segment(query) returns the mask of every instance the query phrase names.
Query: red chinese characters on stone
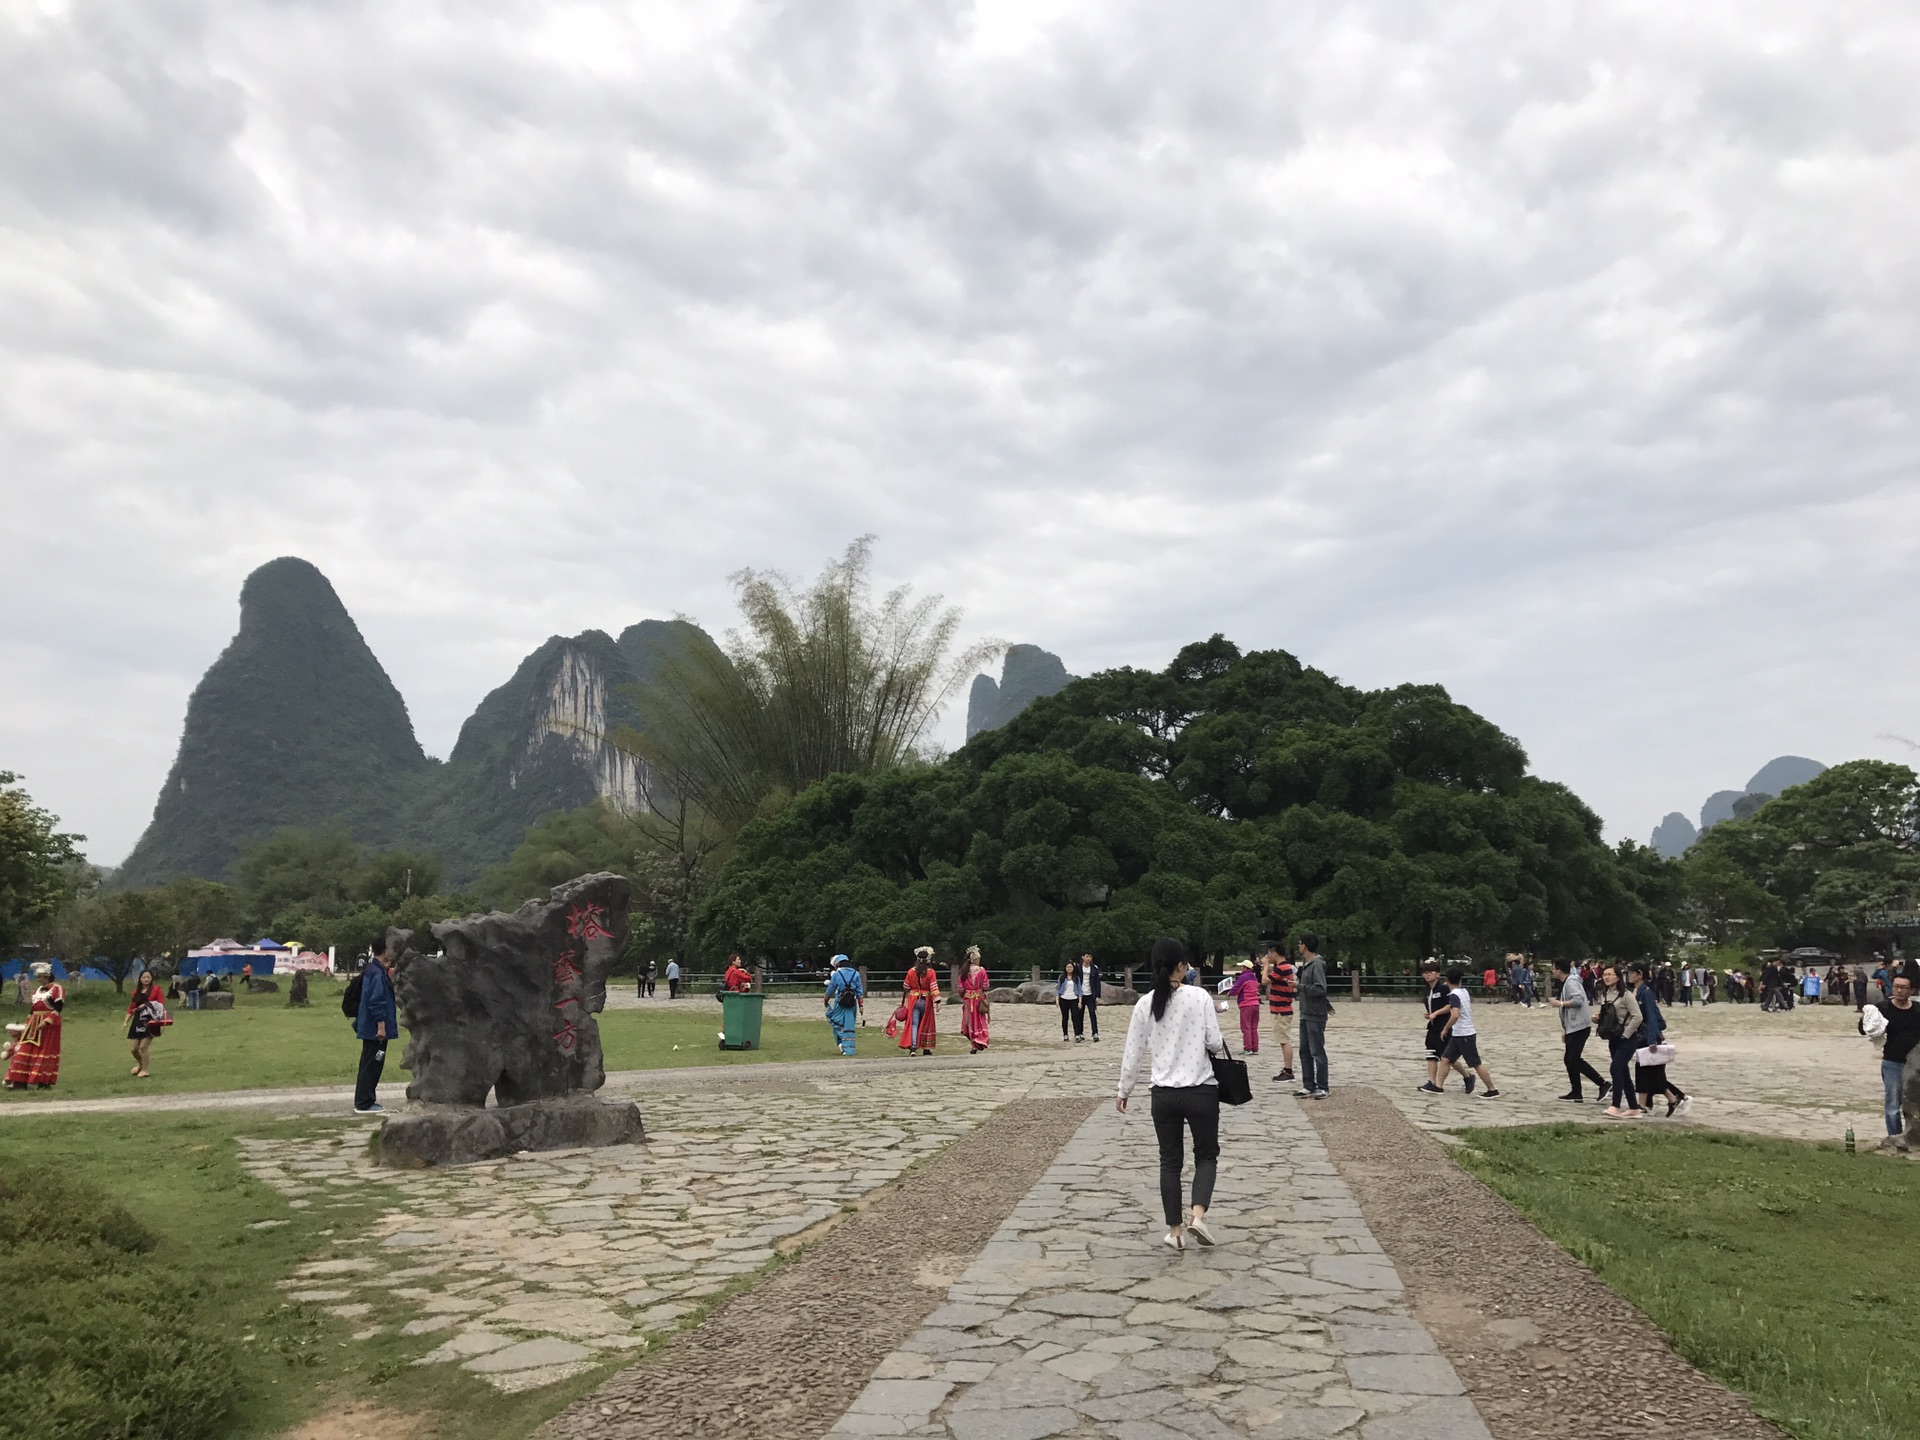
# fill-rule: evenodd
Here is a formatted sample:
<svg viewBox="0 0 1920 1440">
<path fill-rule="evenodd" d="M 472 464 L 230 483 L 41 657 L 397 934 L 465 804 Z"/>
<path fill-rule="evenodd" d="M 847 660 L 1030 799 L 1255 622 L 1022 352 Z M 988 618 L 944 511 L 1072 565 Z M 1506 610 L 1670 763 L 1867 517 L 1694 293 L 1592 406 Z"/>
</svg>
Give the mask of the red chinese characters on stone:
<svg viewBox="0 0 1920 1440">
<path fill-rule="evenodd" d="M 563 1021 L 560 1029 L 554 1034 L 553 1039 L 561 1052 L 569 1056 L 574 1053 L 578 1043 L 576 1022 L 570 1019 Z"/>
<path fill-rule="evenodd" d="M 589 903 L 570 908 L 567 921 L 567 932 L 570 937 L 584 941 L 613 938 L 613 932 L 604 925 L 605 907 L 597 904 Z"/>
<path fill-rule="evenodd" d="M 553 969 L 553 978 L 556 985 L 565 985 L 581 979 L 583 972 L 576 959 L 576 952 L 570 949 L 561 952 L 555 959 Z"/>
</svg>

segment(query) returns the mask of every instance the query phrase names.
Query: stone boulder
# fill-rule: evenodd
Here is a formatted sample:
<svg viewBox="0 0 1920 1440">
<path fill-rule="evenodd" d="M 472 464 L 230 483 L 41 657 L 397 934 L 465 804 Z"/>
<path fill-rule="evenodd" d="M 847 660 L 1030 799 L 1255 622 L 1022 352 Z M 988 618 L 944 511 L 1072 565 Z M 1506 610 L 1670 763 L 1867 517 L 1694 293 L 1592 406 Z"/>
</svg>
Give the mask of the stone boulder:
<svg viewBox="0 0 1920 1440">
<path fill-rule="evenodd" d="M 395 986 L 400 1018 L 411 1036 L 401 1063 L 414 1075 L 405 1092 L 411 1101 L 479 1109 L 491 1093 L 502 1108 L 599 1090 L 606 1078 L 595 1014 L 604 1007 L 606 974 L 627 946 L 630 884 L 623 876 L 601 872 L 554 887 L 547 901 L 529 901 L 516 911 L 442 922 L 431 927 L 443 953 L 426 957 L 409 947 L 410 933 L 401 931 Z"/>
<path fill-rule="evenodd" d="M 1909 1138 L 1920 1135 L 1920 1047 L 1916 1047 L 1906 1062 L 1903 1074 L 1902 1105 L 1904 1129 Z"/>
<path fill-rule="evenodd" d="M 235 996 L 229 990 L 209 993 L 203 993 L 199 1007 L 204 1010 L 229 1011 L 234 1008 Z"/>
<path fill-rule="evenodd" d="M 477 1162 L 519 1152 L 591 1147 L 640 1142 L 645 1139 L 640 1111 L 632 1101 L 604 1102 L 582 1092 L 562 1099 L 483 1109 L 460 1106 L 420 1106 L 385 1121 L 375 1144 L 378 1163 L 403 1168 L 424 1168 Z"/>
<path fill-rule="evenodd" d="M 278 982 L 270 978 L 248 977 L 245 982 L 248 992 L 257 994 L 264 993 L 278 993 L 279 989 Z"/>
</svg>

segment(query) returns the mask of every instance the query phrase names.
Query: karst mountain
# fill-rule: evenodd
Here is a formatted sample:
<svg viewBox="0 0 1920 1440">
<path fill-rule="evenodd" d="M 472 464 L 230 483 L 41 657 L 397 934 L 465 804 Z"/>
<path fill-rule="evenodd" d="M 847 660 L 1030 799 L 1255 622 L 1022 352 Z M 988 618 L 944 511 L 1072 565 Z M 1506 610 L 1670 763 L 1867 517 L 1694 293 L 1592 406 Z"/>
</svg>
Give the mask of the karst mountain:
<svg viewBox="0 0 1920 1440">
<path fill-rule="evenodd" d="M 641 621 L 615 639 L 598 630 L 549 639 L 479 703 L 445 762 L 427 757 L 415 735 L 406 704 L 325 576 L 309 562 L 288 556 L 259 567 L 242 585 L 239 629 L 189 699 L 179 750 L 145 832 L 116 876 L 117 883 L 140 886 L 186 875 L 223 879 L 247 842 L 285 826 L 321 826 L 339 819 L 363 845 L 425 849 L 439 857 L 456 884 L 507 858 L 535 819 L 605 797 L 626 807 L 638 804 L 646 778 L 641 762 L 607 742 L 610 732 L 640 723 L 634 694 L 678 648 L 711 640 L 685 621 Z"/>
<path fill-rule="evenodd" d="M 224 879 L 246 843 L 286 826 L 317 827 L 340 821 L 365 846 L 425 850 L 442 860 L 450 882 L 462 886 L 508 858 L 534 820 L 604 798 L 625 810 L 639 805 L 649 780 L 642 762 L 607 739 L 623 727 L 643 728 L 637 694 L 672 656 L 714 641 L 690 621 L 642 620 L 613 637 L 599 630 L 549 638 L 477 705 L 445 762 L 427 756 L 415 735 L 406 703 L 323 573 L 306 560 L 283 556 L 258 568 L 241 585 L 239 630 L 191 693 L 178 752 L 146 830 L 115 878 L 118 885 L 143 886 L 185 875 Z M 1035 697 L 1059 690 L 1069 678 L 1056 656 L 1032 646 L 1014 646 L 999 684 L 983 675 L 987 728 L 1007 723 Z"/>
</svg>

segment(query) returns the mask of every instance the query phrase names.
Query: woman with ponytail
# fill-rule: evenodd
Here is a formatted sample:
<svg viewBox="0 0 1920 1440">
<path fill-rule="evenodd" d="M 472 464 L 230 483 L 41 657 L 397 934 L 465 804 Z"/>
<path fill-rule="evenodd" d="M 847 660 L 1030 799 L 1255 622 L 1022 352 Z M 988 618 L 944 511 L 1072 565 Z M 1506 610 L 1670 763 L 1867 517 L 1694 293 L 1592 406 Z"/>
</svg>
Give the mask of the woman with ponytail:
<svg viewBox="0 0 1920 1440">
<path fill-rule="evenodd" d="M 1116 1104 L 1122 1114 L 1150 1054 L 1151 1112 L 1159 1147 L 1161 1199 L 1168 1230 L 1163 1243 L 1182 1250 L 1187 1234 L 1204 1246 L 1216 1243 L 1205 1222 L 1218 1162 L 1219 1097 L 1209 1055 L 1227 1053 L 1211 998 L 1203 988 L 1184 984 L 1189 967 L 1186 949 L 1178 940 L 1162 937 L 1152 949 L 1153 989 L 1135 1005 L 1127 1033 Z M 1195 1165 L 1190 1209 L 1183 1229 L 1181 1183 L 1186 1129 L 1192 1130 Z"/>
</svg>

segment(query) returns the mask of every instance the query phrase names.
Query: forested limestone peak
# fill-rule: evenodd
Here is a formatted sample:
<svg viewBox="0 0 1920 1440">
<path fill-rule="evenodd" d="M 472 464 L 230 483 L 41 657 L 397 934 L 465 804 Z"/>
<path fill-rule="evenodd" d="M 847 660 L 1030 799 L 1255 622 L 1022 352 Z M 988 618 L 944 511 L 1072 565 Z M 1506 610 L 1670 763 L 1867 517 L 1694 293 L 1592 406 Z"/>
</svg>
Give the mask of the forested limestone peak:
<svg viewBox="0 0 1920 1440">
<path fill-rule="evenodd" d="M 406 789 L 427 764 L 403 700 L 324 575 L 306 560 L 284 556 L 256 569 L 242 584 L 238 632 L 202 678 L 189 701 L 179 752 L 156 804 L 153 820 L 116 878 L 129 886 L 185 875 L 224 876 L 246 840 L 285 825 L 320 825 L 338 816 L 369 842 L 391 838 L 406 806 Z"/>
</svg>

